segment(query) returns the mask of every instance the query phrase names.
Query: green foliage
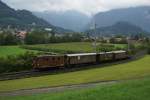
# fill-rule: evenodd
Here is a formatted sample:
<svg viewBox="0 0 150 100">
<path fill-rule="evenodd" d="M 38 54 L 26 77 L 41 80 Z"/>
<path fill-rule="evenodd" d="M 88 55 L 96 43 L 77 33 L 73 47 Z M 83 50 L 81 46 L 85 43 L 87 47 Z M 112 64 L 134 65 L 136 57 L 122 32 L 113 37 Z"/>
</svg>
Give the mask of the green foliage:
<svg viewBox="0 0 150 100">
<path fill-rule="evenodd" d="M 97 51 L 100 52 L 108 52 L 112 51 L 126 49 L 124 48 L 114 46 L 116 45 L 110 44 L 101 44 L 99 45 L 98 46 Z"/>
<path fill-rule="evenodd" d="M 28 32 L 25 39 L 25 43 L 28 44 L 44 44 L 48 42 L 49 36 L 47 32 L 40 30 L 37 30 L 33 31 L 29 33 Z"/>
<path fill-rule="evenodd" d="M 50 33 L 47 32 L 43 30 L 34 30 L 36 31 L 31 31 L 33 32 L 28 33 L 25 39 L 25 44 L 40 44 L 55 43 L 70 42 L 78 42 L 82 41 L 82 34 L 75 33 L 71 34 L 72 33 L 68 34 L 62 34 L 61 36 L 61 33 L 59 37 L 59 35 L 55 35 L 57 34 L 53 31 Z"/>
<path fill-rule="evenodd" d="M 110 39 L 110 43 L 115 44 L 127 44 L 127 41 L 125 37 L 117 36 L 114 38 L 114 37 Z M 116 40 L 119 39 L 121 40 Z"/>
<path fill-rule="evenodd" d="M 6 58 L 0 58 L 0 73 L 10 72 L 14 72 L 19 71 L 28 70 L 32 69 L 32 64 L 33 58 L 37 55 L 34 53 L 30 52 L 26 52 L 25 54 L 13 56 L 13 55 L 5 57 Z"/>
<path fill-rule="evenodd" d="M 53 36 L 53 34 L 50 38 L 50 42 L 48 43 L 59 43 L 72 42 L 81 42 L 83 38 L 82 34 L 78 33 L 68 34 L 70 33 L 66 34 L 68 33 L 65 34 L 61 36 Z"/>
<path fill-rule="evenodd" d="M 134 54 L 140 51 L 147 49 L 147 43 L 141 42 L 137 43 L 134 43 L 133 45 L 133 43 L 129 45 L 131 55 L 132 54 Z"/>
<path fill-rule="evenodd" d="M 21 43 L 21 42 L 18 37 L 13 34 L 12 33 L 7 31 L 7 32 L 0 33 L 0 45 L 15 45 Z"/>
<path fill-rule="evenodd" d="M 150 54 L 150 38 L 146 38 L 145 40 L 146 44 L 145 42 L 146 46 L 147 50 L 148 50 L 148 54 Z"/>
<path fill-rule="evenodd" d="M 148 47 L 148 54 L 150 54 L 150 44 L 149 42 L 147 49 Z"/>
</svg>

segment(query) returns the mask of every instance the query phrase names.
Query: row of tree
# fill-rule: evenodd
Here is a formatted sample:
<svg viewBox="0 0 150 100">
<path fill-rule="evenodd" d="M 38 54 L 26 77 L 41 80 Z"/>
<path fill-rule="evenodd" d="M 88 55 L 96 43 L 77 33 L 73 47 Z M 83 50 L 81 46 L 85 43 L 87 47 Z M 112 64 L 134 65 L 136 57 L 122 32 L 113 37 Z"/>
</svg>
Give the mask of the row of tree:
<svg viewBox="0 0 150 100">
<path fill-rule="evenodd" d="M 40 31 L 42 30 L 38 31 L 37 30 L 32 32 L 31 32 L 27 34 L 25 40 L 24 40 L 26 44 L 39 44 L 54 43 L 69 42 L 78 42 L 82 41 L 82 37 L 83 38 L 82 34 L 78 33 L 66 34 L 60 35 L 62 34 L 57 35 L 53 32 L 49 33 L 45 31 Z"/>
<path fill-rule="evenodd" d="M 23 39 L 25 40 L 20 39 L 16 34 L 9 31 L 0 33 L 0 45 L 14 45 L 23 43 L 28 44 L 39 44 L 54 43 L 69 42 L 78 42 L 82 41 L 83 37 L 83 35 L 79 33 L 66 34 L 58 35 L 57 35 L 53 32 L 50 33 L 46 31 L 40 30 L 34 30 L 34 31 L 27 33 L 25 38 Z"/>
<path fill-rule="evenodd" d="M 0 33 L 0 45 L 15 45 L 21 43 L 20 39 L 15 35 L 10 32 L 4 32 Z"/>
</svg>

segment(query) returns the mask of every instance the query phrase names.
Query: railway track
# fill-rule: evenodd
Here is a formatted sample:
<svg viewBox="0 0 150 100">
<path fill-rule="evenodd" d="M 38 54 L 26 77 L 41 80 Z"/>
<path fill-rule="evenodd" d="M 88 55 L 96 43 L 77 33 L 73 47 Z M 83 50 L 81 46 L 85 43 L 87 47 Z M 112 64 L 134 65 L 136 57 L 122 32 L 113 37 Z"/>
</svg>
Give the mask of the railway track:
<svg viewBox="0 0 150 100">
<path fill-rule="evenodd" d="M 17 72 L 9 73 L 5 73 L 0 75 L 0 81 L 7 80 L 17 79 L 20 78 L 32 76 L 36 74 L 36 73 L 40 73 L 39 72 L 35 70 L 31 70 L 29 71 L 25 71 Z"/>
<path fill-rule="evenodd" d="M 120 64 L 125 63 L 136 60 L 141 58 L 148 53 L 145 52 L 147 51 L 142 51 L 138 53 L 131 58 L 129 59 L 119 61 L 106 63 L 91 65 L 85 65 L 85 67 L 80 67 L 84 65 L 73 67 L 61 69 L 56 68 L 58 69 L 53 69 L 42 71 L 36 70 L 22 71 L 20 72 L 6 73 L 0 75 L 0 81 L 9 80 L 19 79 L 32 77 L 36 77 L 44 75 L 50 75 L 60 73 L 72 72 L 75 71 L 88 69 L 93 68 L 102 67 L 106 67 L 112 65 Z"/>
</svg>

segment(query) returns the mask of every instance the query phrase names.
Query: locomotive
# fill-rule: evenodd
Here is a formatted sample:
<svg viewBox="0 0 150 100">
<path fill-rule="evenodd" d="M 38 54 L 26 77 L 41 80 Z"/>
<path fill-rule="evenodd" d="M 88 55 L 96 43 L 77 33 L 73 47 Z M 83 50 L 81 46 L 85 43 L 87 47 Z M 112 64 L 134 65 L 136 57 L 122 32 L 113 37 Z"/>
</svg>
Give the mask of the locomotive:
<svg viewBox="0 0 150 100">
<path fill-rule="evenodd" d="M 33 61 L 33 68 L 36 69 L 53 68 L 53 67 L 58 68 L 63 68 L 68 66 L 84 64 L 88 64 L 101 63 L 109 61 L 113 61 L 126 59 L 129 58 L 128 52 L 126 51 L 121 50 L 119 51 L 104 52 L 96 53 L 85 53 L 73 54 L 57 55 L 43 55 L 36 57 Z"/>
</svg>

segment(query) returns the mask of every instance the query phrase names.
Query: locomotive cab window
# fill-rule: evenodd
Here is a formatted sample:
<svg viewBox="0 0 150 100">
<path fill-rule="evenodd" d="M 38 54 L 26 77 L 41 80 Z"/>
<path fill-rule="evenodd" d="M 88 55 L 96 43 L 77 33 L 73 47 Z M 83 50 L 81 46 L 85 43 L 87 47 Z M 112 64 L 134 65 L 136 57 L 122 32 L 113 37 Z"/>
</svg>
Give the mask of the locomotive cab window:
<svg viewBox="0 0 150 100">
<path fill-rule="evenodd" d="M 53 56 L 52 60 L 55 61 L 55 58 Z"/>
<path fill-rule="evenodd" d="M 60 58 L 60 57 L 57 58 L 59 62 Z"/>
<path fill-rule="evenodd" d="M 44 59 L 47 61 L 50 59 L 46 58 Z"/>
<path fill-rule="evenodd" d="M 79 61 L 81 59 L 79 55 L 78 58 Z"/>
</svg>

